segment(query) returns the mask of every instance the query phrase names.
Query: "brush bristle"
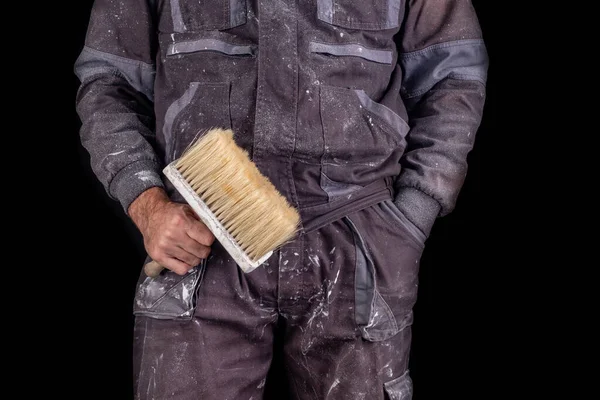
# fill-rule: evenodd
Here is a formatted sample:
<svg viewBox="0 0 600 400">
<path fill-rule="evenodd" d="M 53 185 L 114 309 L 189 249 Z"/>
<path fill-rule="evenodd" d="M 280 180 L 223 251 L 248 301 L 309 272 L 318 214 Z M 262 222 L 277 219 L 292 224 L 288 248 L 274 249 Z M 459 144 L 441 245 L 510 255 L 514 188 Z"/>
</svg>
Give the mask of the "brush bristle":
<svg viewBox="0 0 600 400">
<path fill-rule="evenodd" d="M 231 130 L 212 129 L 193 143 L 176 162 L 175 166 L 185 180 L 208 207 L 251 260 L 256 261 L 269 252 L 281 246 L 294 237 L 297 231 L 300 218 L 298 213 L 277 190 L 273 184 L 261 173 L 245 151 L 236 144 Z"/>
</svg>

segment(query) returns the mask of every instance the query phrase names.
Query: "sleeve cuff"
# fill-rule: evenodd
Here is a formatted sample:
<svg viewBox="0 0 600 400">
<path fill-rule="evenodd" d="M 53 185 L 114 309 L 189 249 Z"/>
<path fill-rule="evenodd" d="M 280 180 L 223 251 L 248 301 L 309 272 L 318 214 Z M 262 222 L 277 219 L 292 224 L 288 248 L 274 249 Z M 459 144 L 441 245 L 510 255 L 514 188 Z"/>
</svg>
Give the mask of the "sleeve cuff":
<svg viewBox="0 0 600 400">
<path fill-rule="evenodd" d="M 403 214 L 428 237 L 430 233 L 434 223 L 440 212 L 441 208 L 440 204 L 434 199 L 426 194 L 416 189 L 408 187 L 401 187 L 396 194 L 394 203 Z"/>
<path fill-rule="evenodd" d="M 164 184 L 160 176 L 160 168 L 158 164 L 149 160 L 144 160 L 133 163 L 119 171 L 112 181 L 109 188 L 109 194 L 114 198 L 118 200 L 126 213 L 131 203 L 143 192 L 153 187 L 159 187 L 164 188 Z"/>
</svg>

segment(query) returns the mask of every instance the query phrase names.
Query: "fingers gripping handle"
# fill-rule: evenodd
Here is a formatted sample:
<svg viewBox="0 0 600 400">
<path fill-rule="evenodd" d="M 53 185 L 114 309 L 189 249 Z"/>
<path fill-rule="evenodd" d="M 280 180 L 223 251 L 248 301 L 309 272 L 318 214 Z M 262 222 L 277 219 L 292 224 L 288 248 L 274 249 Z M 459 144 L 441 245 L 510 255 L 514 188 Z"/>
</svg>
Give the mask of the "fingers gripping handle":
<svg viewBox="0 0 600 400">
<path fill-rule="evenodd" d="M 153 260 L 144 265 L 144 271 L 148 277 L 152 278 L 156 278 L 164 268 L 164 267 L 157 262 Z"/>
</svg>

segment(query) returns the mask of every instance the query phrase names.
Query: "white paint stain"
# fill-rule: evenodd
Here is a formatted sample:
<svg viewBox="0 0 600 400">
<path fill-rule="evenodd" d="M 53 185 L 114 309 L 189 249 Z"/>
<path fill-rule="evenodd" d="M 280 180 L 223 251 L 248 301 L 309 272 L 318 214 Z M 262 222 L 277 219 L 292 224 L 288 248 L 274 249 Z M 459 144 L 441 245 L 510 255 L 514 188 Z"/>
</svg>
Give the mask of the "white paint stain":
<svg viewBox="0 0 600 400">
<path fill-rule="evenodd" d="M 307 344 L 302 345 L 301 351 L 303 355 L 305 355 L 309 352 L 308 351 L 312 346 L 316 339 L 315 338 L 311 338 Z"/>
<path fill-rule="evenodd" d="M 335 379 L 333 383 L 327 393 L 328 396 L 332 390 L 340 383 L 340 380 L 339 379 Z"/>
<path fill-rule="evenodd" d="M 329 301 L 329 297 L 331 296 L 332 290 L 336 283 L 339 277 L 340 272 L 341 270 L 339 269 L 337 273 L 333 283 L 330 285 L 327 296 L 327 300 Z"/>
<path fill-rule="evenodd" d="M 157 180 L 153 172 L 149 171 L 140 171 L 135 174 L 136 177 L 145 182 L 149 182 Z"/>
</svg>

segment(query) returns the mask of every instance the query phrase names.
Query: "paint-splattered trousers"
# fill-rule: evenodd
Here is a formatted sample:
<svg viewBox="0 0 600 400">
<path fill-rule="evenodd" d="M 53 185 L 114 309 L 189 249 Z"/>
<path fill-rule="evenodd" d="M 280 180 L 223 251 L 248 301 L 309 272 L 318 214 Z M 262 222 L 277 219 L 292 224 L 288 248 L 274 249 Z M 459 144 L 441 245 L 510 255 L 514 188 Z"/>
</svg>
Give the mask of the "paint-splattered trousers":
<svg viewBox="0 0 600 400">
<path fill-rule="evenodd" d="M 168 271 L 155 280 L 141 276 L 136 297 L 134 363 L 136 399 L 258 400 L 263 398 L 266 378 L 272 361 L 274 336 L 282 334 L 284 366 L 290 385 L 289 398 L 305 400 L 377 399 L 408 400 L 412 398 L 412 384 L 408 370 L 413 305 L 416 301 L 419 264 L 425 237 L 390 201 L 383 201 L 300 236 L 274 253 L 265 265 L 247 274 L 242 272 L 219 244 L 215 242 L 210 258 L 183 278 Z M 277 322 L 281 317 L 286 321 L 281 332 Z"/>
</svg>

